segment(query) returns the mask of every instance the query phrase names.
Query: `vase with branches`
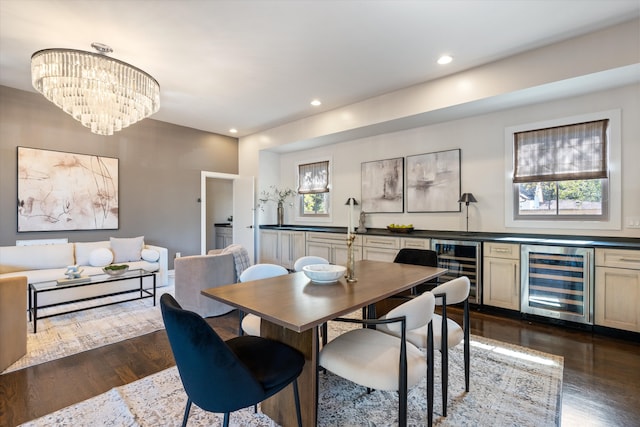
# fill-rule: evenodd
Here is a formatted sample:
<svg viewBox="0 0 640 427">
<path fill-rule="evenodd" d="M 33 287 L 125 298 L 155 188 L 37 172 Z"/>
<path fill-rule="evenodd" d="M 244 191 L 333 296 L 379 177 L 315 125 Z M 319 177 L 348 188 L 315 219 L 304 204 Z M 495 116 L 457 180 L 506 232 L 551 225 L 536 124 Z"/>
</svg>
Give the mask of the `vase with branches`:
<svg viewBox="0 0 640 427">
<path fill-rule="evenodd" d="M 277 225 L 279 226 L 283 225 L 284 217 L 284 202 L 290 197 L 296 194 L 294 190 L 286 187 L 282 189 L 280 189 L 274 185 L 269 187 L 269 190 L 263 190 L 259 198 L 260 206 L 262 210 L 264 205 L 265 204 L 270 201 L 277 202 Z"/>
</svg>

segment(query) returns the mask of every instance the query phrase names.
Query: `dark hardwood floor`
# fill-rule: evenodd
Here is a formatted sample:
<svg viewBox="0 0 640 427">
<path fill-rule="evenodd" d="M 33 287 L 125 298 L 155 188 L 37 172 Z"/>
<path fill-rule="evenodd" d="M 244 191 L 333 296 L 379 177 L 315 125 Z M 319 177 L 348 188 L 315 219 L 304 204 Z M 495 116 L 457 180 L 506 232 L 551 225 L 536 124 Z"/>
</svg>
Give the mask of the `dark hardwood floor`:
<svg viewBox="0 0 640 427">
<path fill-rule="evenodd" d="M 559 326 L 505 317 L 474 311 L 471 316 L 473 334 L 511 343 L 554 354 L 564 356 L 564 371 L 562 405 L 562 426 L 640 426 L 640 342 L 614 338 Z M 107 391 L 114 387 L 126 384 L 174 365 L 172 354 L 164 331 L 157 332 L 0 376 L 0 426 L 14 426 Z M 236 335 L 238 323 L 236 311 L 209 321 L 225 340 Z M 460 321 L 460 312 L 452 308 L 452 316 Z"/>
</svg>

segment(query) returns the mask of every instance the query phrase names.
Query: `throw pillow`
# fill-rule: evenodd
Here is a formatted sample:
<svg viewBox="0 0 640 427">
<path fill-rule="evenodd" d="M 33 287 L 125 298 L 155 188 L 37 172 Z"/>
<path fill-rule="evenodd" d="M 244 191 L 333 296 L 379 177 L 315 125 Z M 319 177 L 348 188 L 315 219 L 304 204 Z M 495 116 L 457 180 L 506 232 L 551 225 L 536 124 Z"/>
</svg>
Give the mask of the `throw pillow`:
<svg viewBox="0 0 640 427">
<path fill-rule="evenodd" d="M 98 241 L 96 242 L 75 242 L 75 264 L 82 265 L 90 265 L 90 256 L 92 252 L 96 249 L 101 248 L 109 248 L 109 241 Z"/>
<path fill-rule="evenodd" d="M 107 248 L 97 248 L 99 249 L 94 249 L 91 253 L 89 257 L 89 265 L 96 267 L 103 267 L 109 265 L 113 260 L 113 253 Z"/>
<path fill-rule="evenodd" d="M 148 262 L 157 262 L 159 259 L 160 255 L 158 251 L 151 249 L 144 249 L 141 251 L 141 255 L 142 259 Z"/>
<path fill-rule="evenodd" d="M 114 255 L 114 263 L 134 261 L 139 261 L 141 258 L 141 252 L 144 246 L 144 235 L 139 237 L 131 238 L 110 238 L 111 249 Z"/>
</svg>

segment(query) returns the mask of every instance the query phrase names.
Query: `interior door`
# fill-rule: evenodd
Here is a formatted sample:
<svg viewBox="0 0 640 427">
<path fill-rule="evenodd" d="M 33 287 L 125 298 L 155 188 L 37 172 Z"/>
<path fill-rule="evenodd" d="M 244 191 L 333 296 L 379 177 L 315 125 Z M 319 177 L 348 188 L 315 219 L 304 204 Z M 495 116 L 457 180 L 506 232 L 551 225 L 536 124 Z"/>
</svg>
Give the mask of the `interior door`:
<svg viewBox="0 0 640 427">
<path fill-rule="evenodd" d="M 243 246 L 248 250 L 252 265 L 255 261 L 255 223 L 254 188 L 254 177 L 238 177 L 233 180 L 233 242 Z"/>
</svg>

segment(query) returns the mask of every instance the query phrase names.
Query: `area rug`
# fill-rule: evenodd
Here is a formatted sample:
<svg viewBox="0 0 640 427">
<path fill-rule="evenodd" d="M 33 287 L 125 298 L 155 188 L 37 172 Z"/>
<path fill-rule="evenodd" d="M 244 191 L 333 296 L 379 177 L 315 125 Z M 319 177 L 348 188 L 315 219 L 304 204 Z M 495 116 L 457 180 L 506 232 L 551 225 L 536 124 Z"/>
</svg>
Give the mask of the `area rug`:
<svg viewBox="0 0 640 427">
<path fill-rule="evenodd" d="M 449 401 L 448 417 L 442 417 L 440 385 L 440 358 L 436 356 L 434 424 L 440 426 L 559 426 L 560 420 L 563 358 L 476 336 L 471 337 L 471 392 L 464 393 L 463 346 L 456 346 L 450 353 Z M 79 426 L 100 425 L 127 426 L 180 426 L 186 399 L 177 371 L 174 367 L 121 387 L 115 388 L 106 393 L 24 424 L 26 426 L 73 425 Z M 397 393 L 375 391 L 368 395 L 365 389 L 330 373 L 320 375 L 318 426 L 397 426 Z M 425 381 L 409 391 L 408 424 L 412 426 L 424 426 L 426 422 Z M 277 426 L 274 422 L 264 414 L 254 414 L 252 407 L 231 414 L 231 424 L 235 426 Z M 188 426 L 208 426 L 221 425 L 223 416 L 203 411 L 193 405 Z"/>
<path fill-rule="evenodd" d="M 159 305 L 153 306 L 152 299 L 149 298 L 81 311 L 38 320 L 37 325 L 37 333 L 33 334 L 33 323 L 29 321 L 27 336 L 27 354 L 6 369 L 3 374 L 117 342 L 143 335 L 164 328 Z M 97 304 L 95 300 L 42 310 L 42 315 L 53 313 L 57 310 L 66 311 Z M 132 297 L 127 294 L 101 299 L 100 303 L 111 302 Z M 157 301 L 164 292 L 174 294 L 174 286 L 157 288 Z"/>
</svg>

